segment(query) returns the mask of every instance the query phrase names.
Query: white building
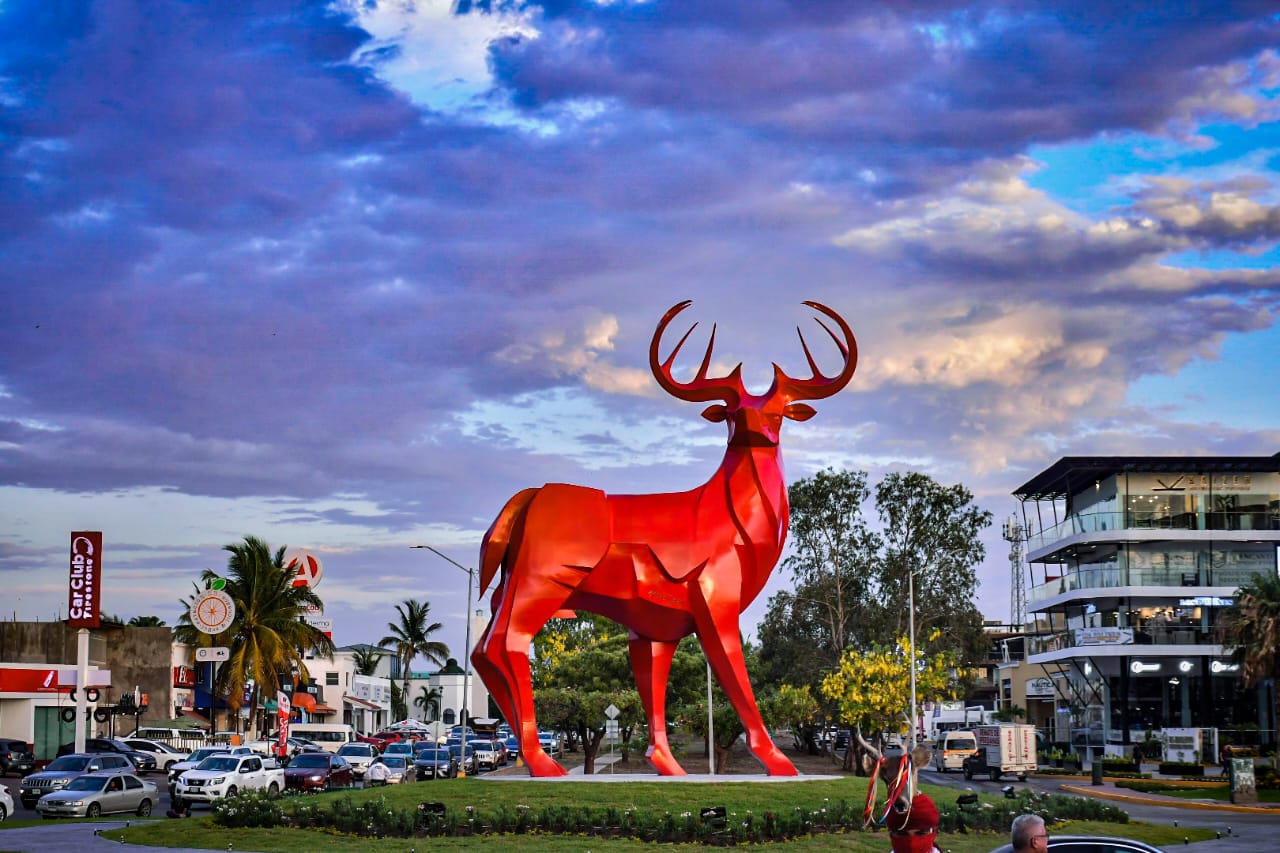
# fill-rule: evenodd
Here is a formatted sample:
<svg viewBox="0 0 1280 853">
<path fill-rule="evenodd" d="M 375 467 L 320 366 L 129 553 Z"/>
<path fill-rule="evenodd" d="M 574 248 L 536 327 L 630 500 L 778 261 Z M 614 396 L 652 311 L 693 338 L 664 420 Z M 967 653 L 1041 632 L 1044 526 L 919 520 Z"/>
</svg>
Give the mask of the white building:
<svg viewBox="0 0 1280 853">
<path fill-rule="evenodd" d="M 1257 574 L 1277 572 L 1277 550 L 1280 546 L 1280 457 L 1069 457 L 1059 460 L 1015 491 L 1030 535 L 1027 556 L 1033 581 L 1028 594 L 1027 662 L 1051 680 L 1054 690 L 1053 739 L 1123 750 L 1150 731 L 1167 728 L 1261 729 L 1263 742 L 1275 741 L 1275 716 L 1263 688 L 1246 688 L 1222 641 L 1224 608 L 1233 604 L 1237 590 Z"/>
</svg>

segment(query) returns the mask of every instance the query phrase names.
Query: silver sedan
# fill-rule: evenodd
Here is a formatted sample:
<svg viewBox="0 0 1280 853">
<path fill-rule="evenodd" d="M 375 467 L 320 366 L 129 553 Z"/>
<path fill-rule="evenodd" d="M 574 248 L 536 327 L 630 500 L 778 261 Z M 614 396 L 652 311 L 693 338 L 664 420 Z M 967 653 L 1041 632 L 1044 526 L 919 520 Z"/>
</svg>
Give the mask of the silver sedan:
<svg viewBox="0 0 1280 853">
<path fill-rule="evenodd" d="M 125 813 L 148 816 L 159 801 L 159 793 L 155 784 L 130 773 L 105 774 L 91 773 L 71 779 L 62 790 L 43 795 L 34 807 L 43 818 L 66 817 L 94 818 L 104 814 Z"/>
</svg>

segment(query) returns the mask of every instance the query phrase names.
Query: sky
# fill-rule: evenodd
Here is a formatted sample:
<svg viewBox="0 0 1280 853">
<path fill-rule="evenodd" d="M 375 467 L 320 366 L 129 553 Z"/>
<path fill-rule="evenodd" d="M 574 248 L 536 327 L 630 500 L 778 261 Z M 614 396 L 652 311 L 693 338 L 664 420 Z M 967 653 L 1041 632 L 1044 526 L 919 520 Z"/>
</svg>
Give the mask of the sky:
<svg viewBox="0 0 1280 853">
<path fill-rule="evenodd" d="M 781 442 L 789 482 L 829 467 L 865 470 L 874 484 L 888 472 L 923 471 L 944 484 L 963 483 L 997 521 L 986 533 L 978 605 L 990 620 L 1009 621 L 1011 566 L 999 523 L 1020 509 L 1010 492 L 1064 455 L 1270 455 L 1280 451 L 1277 306 L 1280 301 L 1280 20 L 1273 2 L 1018 2 L 754 0 L 496 2 L 245 0 L 236 3 L 0 0 L 0 613 L 16 621 L 65 619 L 70 531 L 104 531 L 104 612 L 176 621 L 202 570 L 225 568 L 223 546 L 251 535 L 317 555 L 325 572 L 318 587 L 338 645 L 378 641 L 404 599 L 428 600 L 442 640 L 462 656 L 468 576 L 418 543 L 474 568 L 482 535 L 512 493 L 554 481 L 623 493 L 680 492 L 710 479 L 724 450 L 725 429 L 657 388 L 646 363 L 650 338 L 668 306 L 692 299 L 664 346 L 697 321 L 682 378 L 716 326 L 714 370 L 740 363 L 753 392 L 767 388 L 772 362 L 805 376 L 798 327 L 824 367 L 839 360 L 803 300 L 829 304 L 857 334 L 857 375 L 807 423 L 787 422 Z M 781 568 L 742 620 L 748 635 L 787 576 Z"/>
</svg>

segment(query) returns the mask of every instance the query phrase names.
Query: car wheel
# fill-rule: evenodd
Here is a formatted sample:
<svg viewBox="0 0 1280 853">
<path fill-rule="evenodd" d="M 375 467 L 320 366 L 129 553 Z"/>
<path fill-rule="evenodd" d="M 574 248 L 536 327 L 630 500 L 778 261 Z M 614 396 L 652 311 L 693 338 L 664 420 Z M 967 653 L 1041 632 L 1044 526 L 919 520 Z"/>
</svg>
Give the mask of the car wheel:
<svg viewBox="0 0 1280 853">
<path fill-rule="evenodd" d="M 271 782 L 268 788 L 268 794 L 273 797 L 278 796 L 280 792 L 278 784 L 274 782 Z"/>
<path fill-rule="evenodd" d="M 86 814 L 86 818 L 98 818 L 101 814 L 101 806 L 97 803 L 92 803 L 87 807 Z"/>
<path fill-rule="evenodd" d="M 148 799 L 144 799 L 139 805 L 135 814 L 140 817 L 145 817 L 150 816 L 152 809 L 152 802 Z"/>
<path fill-rule="evenodd" d="M 963 768 L 963 773 L 965 780 L 970 781 L 973 779 L 973 773 L 971 767 L 966 763 Z"/>
<path fill-rule="evenodd" d="M 1001 771 L 993 769 L 989 771 L 990 781 L 995 782 L 1000 780 L 1001 776 Z"/>
<path fill-rule="evenodd" d="M 6 807 L 2 804 L 0 804 L 0 822 L 5 821 L 3 820 L 7 819 L 8 813 Z"/>
</svg>

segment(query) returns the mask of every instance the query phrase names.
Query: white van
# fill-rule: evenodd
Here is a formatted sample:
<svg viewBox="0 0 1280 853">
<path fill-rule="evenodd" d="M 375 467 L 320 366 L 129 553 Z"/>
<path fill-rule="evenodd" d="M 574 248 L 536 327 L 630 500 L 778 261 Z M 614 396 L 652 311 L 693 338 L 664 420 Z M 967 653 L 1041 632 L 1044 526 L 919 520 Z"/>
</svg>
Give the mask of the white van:
<svg viewBox="0 0 1280 853">
<path fill-rule="evenodd" d="M 946 772 L 950 770 L 959 770 L 963 768 L 964 759 L 977 753 L 977 740 L 974 732 L 962 730 L 943 732 L 939 738 L 934 754 L 935 767 L 940 772 Z"/>
<path fill-rule="evenodd" d="M 336 753 L 341 746 L 356 740 L 355 732 L 352 726 L 346 724 L 328 723 L 290 723 L 288 730 L 288 735 L 306 739 L 315 743 L 326 751 Z"/>
</svg>

